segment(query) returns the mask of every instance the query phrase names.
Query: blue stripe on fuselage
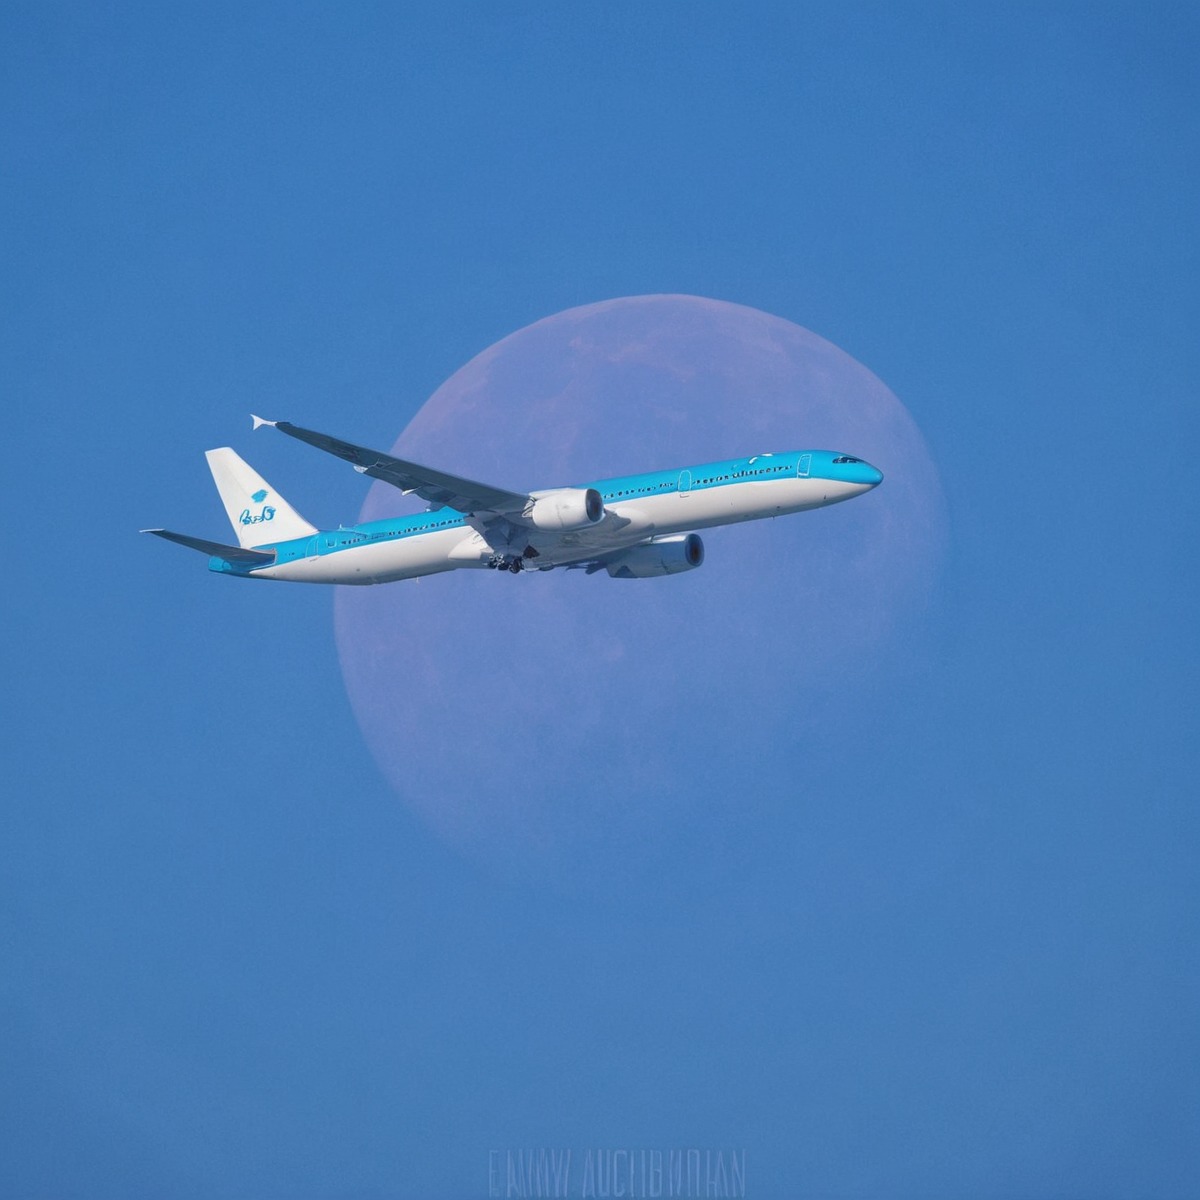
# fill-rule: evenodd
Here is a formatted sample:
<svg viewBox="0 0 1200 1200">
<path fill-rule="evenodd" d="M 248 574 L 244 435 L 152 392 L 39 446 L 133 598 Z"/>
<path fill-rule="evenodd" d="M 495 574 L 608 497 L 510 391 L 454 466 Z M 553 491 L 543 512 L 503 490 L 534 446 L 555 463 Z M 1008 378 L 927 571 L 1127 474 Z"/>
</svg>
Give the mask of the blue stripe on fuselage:
<svg viewBox="0 0 1200 1200">
<path fill-rule="evenodd" d="M 673 490 L 703 490 L 759 480 L 802 478 L 825 479 L 854 483 L 878 483 L 878 472 L 868 464 L 844 454 L 832 451 L 799 451 L 781 454 L 765 454 L 684 468 L 605 480 L 579 486 L 596 488 L 606 502 L 616 502 L 633 497 L 666 494 Z M 801 471 L 801 459 L 808 460 Z M 685 489 L 684 475 L 690 477 Z"/>
<path fill-rule="evenodd" d="M 348 549 L 403 539 L 455 527 L 468 528 L 466 515 L 448 508 L 365 523 L 360 525 L 325 531 L 303 538 L 262 546 L 266 550 L 276 550 L 276 560 L 267 566 L 281 565 L 313 557 L 312 549 L 315 542 L 317 556 L 324 556 Z M 223 559 L 215 558 L 210 561 L 210 569 L 228 573 L 251 576 L 264 568 L 228 562 Z"/>
<path fill-rule="evenodd" d="M 801 458 L 809 459 L 803 477 L 858 482 L 864 465 L 857 461 L 836 464 L 835 459 L 848 457 L 831 451 L 802 451 L 782 454 L 765 454 L 678 469 L 613 478 L 573 486 L 595 488 L 607 504 L 645 496 L 667 495 L 680 490 L 700 491 L 747 482 L 797 478 Z M 443 509 L 376 521 L 261 547 L 276 552 L 274 566 L 309 558 L 314 540 L 320 556 L 356 547 L 407 538 L 455 527 L 469 528 L 465 515 L 447 507 Z M 252 577 L 260 568 L 216 558 L 210 560 L 210 570 Z"/>
</svg>

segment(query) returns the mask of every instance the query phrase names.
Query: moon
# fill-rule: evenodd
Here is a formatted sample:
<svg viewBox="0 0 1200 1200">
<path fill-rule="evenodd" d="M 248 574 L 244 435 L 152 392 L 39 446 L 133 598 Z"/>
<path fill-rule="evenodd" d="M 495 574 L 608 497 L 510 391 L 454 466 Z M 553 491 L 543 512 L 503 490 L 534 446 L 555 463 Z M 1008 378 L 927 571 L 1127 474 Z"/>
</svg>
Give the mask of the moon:
<svg viewBox="0 0 1200 1200">
<path fill-rule="evenodd" d="M 439 838 L 500 874 L 527 873 L 568 888 L 601 861 L 626 880 L 680 855 L 701 875 L 725 859 L 743 831 L 769 810 L 771 790 L 811 779 L 824 732 L 847 689 L 862 689 L 921 620 L 945 541 L 945 506 L 935 466 L 913 418 L 879 378 L 831 343 L 791 322 L 748 307 L 690 295 L 625 297 L 571 309 L 522 328 L 476 356 L 442 385 L 398 436 L 394 454 L 520 492 L 769 451 L 830 448 L 865 458 L 885 473 L 874 492 L 828 509 L 704 532 L 707 556 L 701 569 L 670 578 L 625 581 L 576 571 L 528 572 L 458 571 L 401 584 L 337 590 L 334 627 L 346 689 L 365 740 L 398 796 Z M 376 482 L 359 515 L 364 522 L 415 509 L 395 488 Z"/>
</svg>

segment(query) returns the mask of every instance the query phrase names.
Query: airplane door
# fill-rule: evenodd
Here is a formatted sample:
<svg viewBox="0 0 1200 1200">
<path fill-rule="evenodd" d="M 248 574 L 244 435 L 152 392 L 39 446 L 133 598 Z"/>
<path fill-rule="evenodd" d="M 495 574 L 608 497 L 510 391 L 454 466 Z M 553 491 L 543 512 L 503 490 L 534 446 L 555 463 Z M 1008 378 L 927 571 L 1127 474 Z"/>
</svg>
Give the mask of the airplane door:
<svg viewBox="0 0 1200 1200">
<path fill-rule="evenodd" d="M 680 473 L 678 485 L 680 495 L 683 496 L 689 495 L 692 483 L 692 476 L 690 470 L 685 470 Z"/>
<path fill-rule="evenodd" d="M 306 549 L 306 556 L 310 558 L 316 558 L 319 554 L 319 537 L 315 536 L 310 539 Z"/>
<path fill-rule="evenodd" d="M 805 478 L 809 477 L 811 468 L 811 454 L 806 453 L 799 456 L 797 467 L 797 477 L 801 478 Z"/>
</svg>

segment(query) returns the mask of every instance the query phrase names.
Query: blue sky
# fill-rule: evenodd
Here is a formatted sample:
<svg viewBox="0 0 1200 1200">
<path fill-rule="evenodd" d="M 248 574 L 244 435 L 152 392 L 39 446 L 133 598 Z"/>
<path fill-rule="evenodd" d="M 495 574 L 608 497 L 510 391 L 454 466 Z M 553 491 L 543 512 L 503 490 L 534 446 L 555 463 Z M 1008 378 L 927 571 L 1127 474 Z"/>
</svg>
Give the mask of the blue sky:
<svg viewBox="0 0 1200 1200">
<path fill-rule="evenodd" d="M 486 1197 L 489 1150 L 522 1147 L 744 1147 L 750 1196 L 1190 1196 L 1198 1179 L 1195 503 L 1186 473 L 1197 434 L 1197 14 L 1190 6 L 611 6 L 8 6 L 0 18 L 3 473 L 10 530 L 4 595 L 0 1191 L 11 1196 Z M 521 871 L 499 881 L 437 842 L 392 794 L 365 748 L 341 685 L 327 591 L 240 586 L 134 531 L 151 524 L 222 536 L 202 450 L 247 440 L 250 410 L 385 444 L 447 376 L 495 340 L 552 312 L 610 297 L 665 291 L 711 296 L 773 312 L 827 337 L 879 375 L 905 403 L 929 441 L 947 497 L 951 535 L 928 647 L 906 677 L 886 676 L 828 752 L 853 785 L 836 811 L 786 810 L 742 876 L 690 893 L 677 878 L 602 900 L 552 895 Z M 361 479 L 278 440 L 253 443 L 254 463 L 316 522 L 350 520 L 364 497 Z"/>
</svg>

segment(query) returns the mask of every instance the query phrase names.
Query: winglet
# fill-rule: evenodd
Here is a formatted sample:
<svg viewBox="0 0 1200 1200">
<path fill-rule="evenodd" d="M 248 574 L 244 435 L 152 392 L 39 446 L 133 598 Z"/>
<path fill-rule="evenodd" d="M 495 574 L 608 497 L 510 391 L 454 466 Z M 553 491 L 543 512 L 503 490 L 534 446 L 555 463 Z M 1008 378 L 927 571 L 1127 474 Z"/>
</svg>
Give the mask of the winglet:
<svg viewBox="0 0 1200 1200">
<path fill-rule="evenodd" d="M 275 427 L 277 422 L 265 419 L 251 413 L 253 423 L 252 430 L 257 431 L 260 427 L 264 426 Z"/>
</svg>

